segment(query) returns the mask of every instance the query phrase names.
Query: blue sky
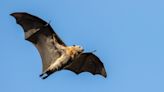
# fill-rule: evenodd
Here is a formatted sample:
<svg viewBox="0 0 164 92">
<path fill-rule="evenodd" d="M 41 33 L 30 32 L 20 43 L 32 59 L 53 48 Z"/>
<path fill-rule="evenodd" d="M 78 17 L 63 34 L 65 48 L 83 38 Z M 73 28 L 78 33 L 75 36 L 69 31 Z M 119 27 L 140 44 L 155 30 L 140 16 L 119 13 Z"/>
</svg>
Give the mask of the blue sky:
<svg viewBox="0 0 164 92">
<path fill-rule="evenodd" d="M 0 92 L 71 92 L 164 92 L 164 17 L 164 0 L 41 0 L 13 0 L 15 1 L 7 0 L 1 0 L 0 3 L 0 43 L 0 73 L 1 71 L 0 80 Z M 22 28 L 16 24 L 15 19 L 8 15 L 14 12 L 27 12 L 42 18 L 47 22 L 51 21 L 51 25 L 66 44 L 69 45 L 77 44 L 83 46 L 86 51 L 98 50 L 94 53 L 99 56 L 105 66 L 108 76 L 106 79 L 98 75 L 94 76 L 89 73 L 84 73 L 77 75 L 69 71 L 63 71 L 57 72 L 44 81 L 38 77 L 42 70 L 41 59 L 37 50 L 32 44 L 24 40 L 24 34 Z"/>
</svg>

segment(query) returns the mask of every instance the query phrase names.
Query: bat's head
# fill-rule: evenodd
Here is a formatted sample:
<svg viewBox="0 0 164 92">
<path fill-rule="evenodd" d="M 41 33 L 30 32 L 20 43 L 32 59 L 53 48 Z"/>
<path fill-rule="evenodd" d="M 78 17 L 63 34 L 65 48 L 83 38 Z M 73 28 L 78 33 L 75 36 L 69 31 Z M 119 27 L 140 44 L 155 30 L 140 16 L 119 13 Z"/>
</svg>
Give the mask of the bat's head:
<svg viewBox="0 0 164 92">
<path fill-rule="evenodd" d="M 77 54 L 81 54 L 84 50 L 82 47 L 77 45 L 73 45 L 73 47 L 74 49 Z"/>
<path fill-rule="evenodd" d="M 77 45 L 72 45 L 74 46 L 70 46 L 71 57 L 73 58 L 77 56 L 83 52 L 85 50 L 83 48 Z"/>
</svg>

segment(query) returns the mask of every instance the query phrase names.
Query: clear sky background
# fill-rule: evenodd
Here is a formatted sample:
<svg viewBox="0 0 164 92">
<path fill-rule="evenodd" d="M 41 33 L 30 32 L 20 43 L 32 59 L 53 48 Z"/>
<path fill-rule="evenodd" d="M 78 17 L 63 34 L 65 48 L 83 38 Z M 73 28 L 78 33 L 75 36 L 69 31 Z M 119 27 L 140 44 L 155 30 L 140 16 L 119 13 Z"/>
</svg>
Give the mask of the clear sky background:
<svg viewBox="0 0 164 92">
<path fill-rule="evenodd" d="M 0 92 L 164 92 L 164 0 L 1 0 L 0 3 L 0 74 Z M 66 44 L 69 45 L 77 44 L 83 46 L 86 51 L 98 50 L 94 53 L 101 59 L 105 66 L 108 76 L 106 79 L 99 75 L 94 76 L 89 73 L 83 73 L 79 75 L 76 75 L 72 72 L 66 70 L 55 73 L 45 80 L 40 79 L 39 75 L 42 71 L 41 59 L 37 50 L 32 44 L 24 40 L 24 35 L 23 30 L 20 26 L 16 24 L 15 19 L 8 14 L 13 13 L 14 12 L 27 12 L 43 19 L 48 22 L 51 21 L 51 25 Z"/>
</svg>

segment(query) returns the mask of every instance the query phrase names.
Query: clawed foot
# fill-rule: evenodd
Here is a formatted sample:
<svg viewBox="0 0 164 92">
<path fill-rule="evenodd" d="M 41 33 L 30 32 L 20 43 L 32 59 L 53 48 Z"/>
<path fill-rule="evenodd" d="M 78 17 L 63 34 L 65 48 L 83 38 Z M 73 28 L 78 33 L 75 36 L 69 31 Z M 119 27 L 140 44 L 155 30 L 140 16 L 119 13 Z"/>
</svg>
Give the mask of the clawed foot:
<svg viewBox="0 0 164 92">
<path fill-rule="evenodd" d="M 43 73 L 39 76 L 43 79 L 46 79 L 49 75 L 47 73 Z"/>
<path fill-rule="evenodd" d="M 43 72 L 43 73 L 39 75 L 42 79 L 45 79 L 54 72 L 58 70 L 56 69 L 57 70 L 52 70 L 54 71 L 49 70 L 45 72 Z"/>
<path fill-rule="evenodd" d="M 49 75 L 42 77 L 42 79 L 46 79 L 48 76 Z"/>
<path fill-rule="evenodd" d="M 39 75 L 41 77 L 45 74 L 43 73 Z"/>
</svg>

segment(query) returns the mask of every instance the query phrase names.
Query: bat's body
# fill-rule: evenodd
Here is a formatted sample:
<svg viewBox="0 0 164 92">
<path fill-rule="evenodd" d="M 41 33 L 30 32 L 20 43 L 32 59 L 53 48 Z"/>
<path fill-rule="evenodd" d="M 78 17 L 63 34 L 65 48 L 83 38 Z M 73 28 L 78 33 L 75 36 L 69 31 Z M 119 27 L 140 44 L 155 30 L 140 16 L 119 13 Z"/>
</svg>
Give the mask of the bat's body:
<svg viewBox="0 0 164 92">
<path fill-rule="evenodd" d="M 48 76 L 49 75 L 54 72 L 62 68 L 62 66 L 66 64 L 70 61 L 74 59 L 83 52 L 83 49 L 79 46 L 65 46 L 61 45 L 58 43 L 57 42 L 54 38 L 50 41 L 52 41 L 53 44 L 54 42 L 54 47 L 57 48 L 60 53 L 61 53 L 59 58 L 54 61 L 51 62 L 55 62 L 51 64 L 40 76 L 43 76 L 45 74 L 47 74 L 47 76 L 45 76 L 43 78 L 49 77 Z"/>
<path fill-rule="evenodd" d="M 14 14 L 10 14 L 15 17 L 18 24 L 19 24 L 23 27 L 25 34 L 25 39 L 33 43 L 38 50 L 42 59 L 43 66 L 43 70 L 41 75 L 40 76 L 44 79 L 48 77 L 50 75 L 55 72 L 63 69 L 70 70 L 78 74 L 85 71 L 89 72 L 93 74 L 100 74 L 106 77 L 106 72 L 102 62 L 100 60 L 97 56 L 91 53 L 83 53 L 84 49 L 79 46 L 66 46 L 65 44 L 58 36 L 53 30 L 50 25 L 46 22 L 35 16 L 31 15 L 27 13 L 12 13 Z"/>
</svg>

